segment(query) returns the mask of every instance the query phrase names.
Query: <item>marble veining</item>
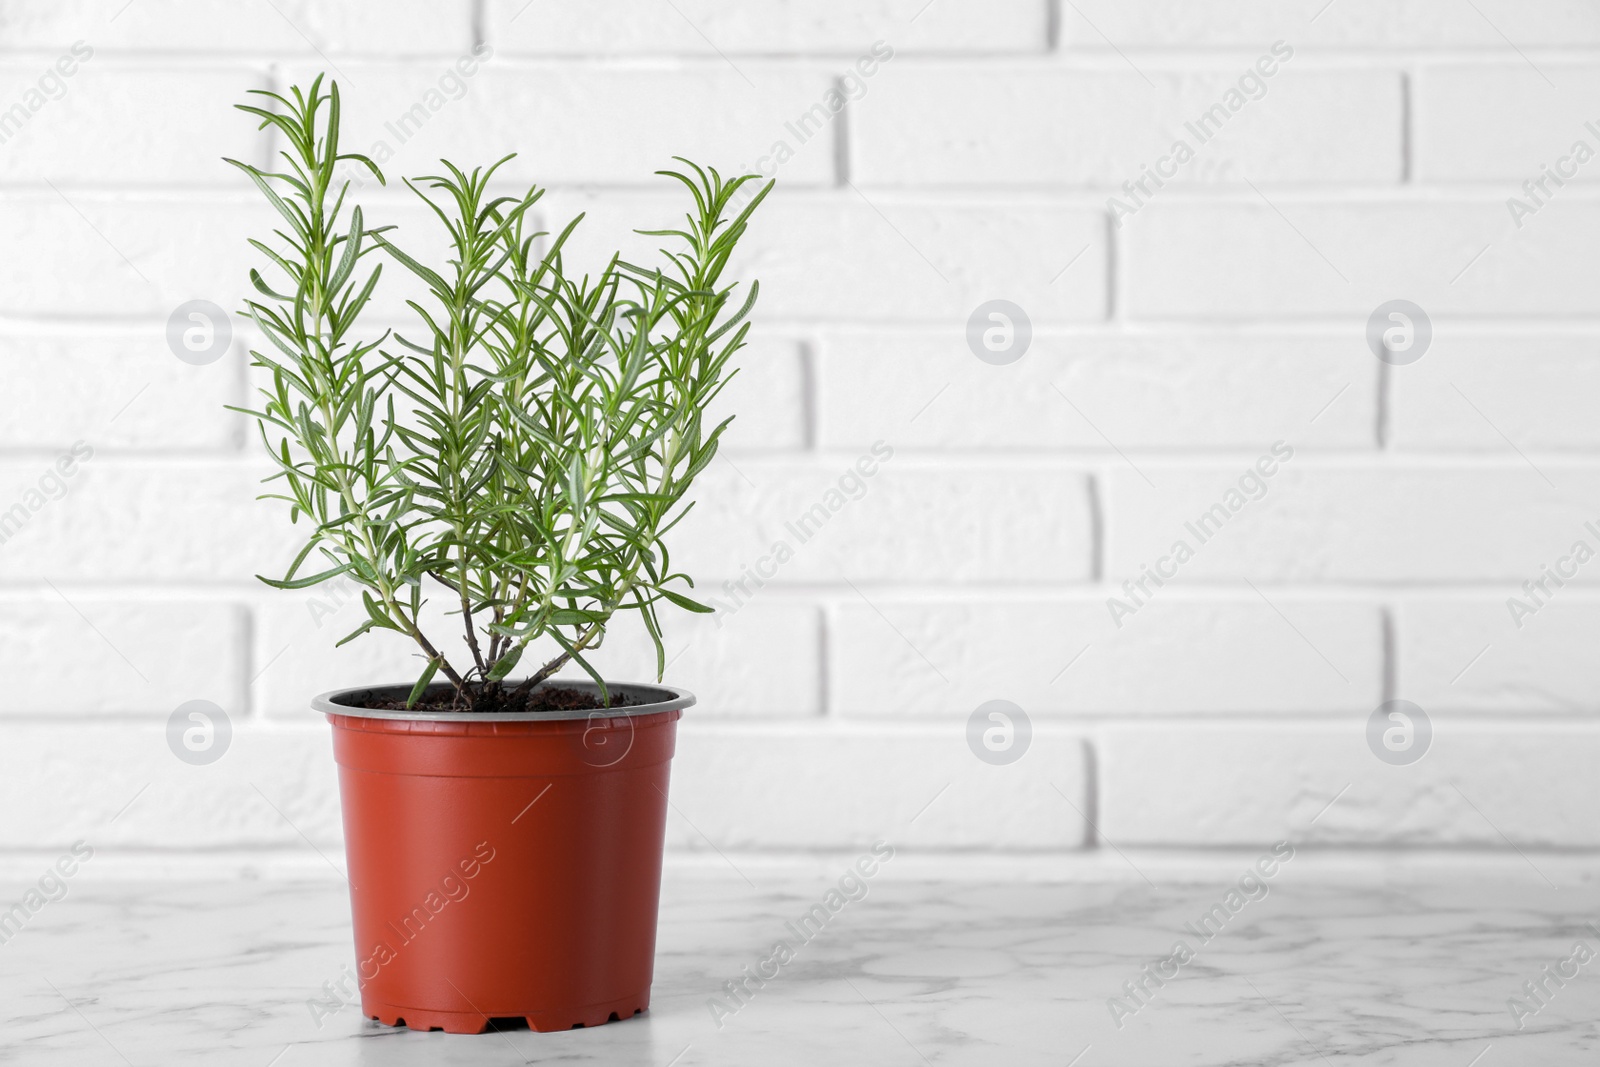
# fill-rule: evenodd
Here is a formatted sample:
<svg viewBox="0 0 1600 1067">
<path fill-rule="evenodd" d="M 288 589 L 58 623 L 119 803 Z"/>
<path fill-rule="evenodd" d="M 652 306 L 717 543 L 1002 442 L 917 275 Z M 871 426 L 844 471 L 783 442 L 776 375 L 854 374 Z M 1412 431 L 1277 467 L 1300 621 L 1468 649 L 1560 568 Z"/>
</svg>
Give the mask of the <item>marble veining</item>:
<svg viewBox="0 0 1600 1067">
<path fill-rule="evenodd" d="M 734 1012 L 713 1012 L 709 1003 L 786 933 L 785 923 L 821 899 L 828 883 L 807 875 L 670 874 L 665 885 L 652 1009 L 633 1020 L 566 1033 L 496 1032 L 470 1037 L 393 1030 L 364 1020 L 353 1005 L 320 1019 L 308 1004 L 352 962 L 345 888 L 337 882 L 91 882 L 76 885 L 0 948 L 0 1062 L 33 1065 L 425 1065 L 545 1063 L 647 1065 L 819 1064 L 1192 1065 L 1572 1065 L 1600 1063 L 1600 958 L 1557 985 L 1519 1027 L 1507 1005 L 1545 966 L 1569 958 L 1579 941 L 1600 952 L 1600 895 L 1592 878 L 1564 880 L 1561 889 L 1494 864 L 1396 881 L 1367 874 L 1339 876 L 1303 867 L 1285 873 L 1206 942 L 1193 935 L 1193 923 L 1230 888 L 1226 879 L 1040 882 L 880 877 Z M 1181 938 L 1192 952 L 1171 977 L 1127 993 Z"/>
</svg>

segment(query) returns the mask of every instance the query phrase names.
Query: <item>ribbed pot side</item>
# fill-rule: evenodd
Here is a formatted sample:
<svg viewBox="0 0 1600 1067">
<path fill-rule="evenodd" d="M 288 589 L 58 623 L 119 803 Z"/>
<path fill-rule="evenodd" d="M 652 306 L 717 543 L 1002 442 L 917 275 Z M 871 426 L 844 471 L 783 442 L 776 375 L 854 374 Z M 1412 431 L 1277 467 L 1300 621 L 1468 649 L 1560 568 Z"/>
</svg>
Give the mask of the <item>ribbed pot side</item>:
<svg viewBox="0 0 1600 1067">
<path fill-rule="evenodd" d="M 659 686 L 617 686 L 652 701 L 620 711 L 477 716 L 370 712 L 343 705 L 357 690 L 325 695 L 313 703 L 332 723 L 343 813 L 358 974 L 363 1014 L 386 1024 L 480 1034 L 492 1019 L 522 1018 L 536 1031 L 561 1030 L 627 1018 L 648 1008 L 652 978 L 670 766 L 678 720 L 693 696 Z"/>
</svg>

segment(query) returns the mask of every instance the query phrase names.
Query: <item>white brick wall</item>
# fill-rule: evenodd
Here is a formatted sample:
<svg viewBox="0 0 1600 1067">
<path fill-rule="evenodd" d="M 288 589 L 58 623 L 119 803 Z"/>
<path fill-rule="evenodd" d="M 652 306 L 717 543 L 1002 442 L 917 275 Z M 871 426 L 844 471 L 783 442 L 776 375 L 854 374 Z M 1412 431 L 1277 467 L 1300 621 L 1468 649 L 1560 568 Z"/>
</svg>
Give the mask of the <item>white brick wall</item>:
<svg viewBox="0 0 1600 1067">
<path fill-rule="evenodd" d="M 358 612 L 329 592 L 273 593 L 251 577 L 281 568 L 296 540 L 276 509 L 253 501 L 264 468 L 251 427 L 222 408 L 247 396 L 246 329 L 222 362 L 194 368 L 167 351 L 166 316 L 192 298 L 234 308 L 247 288 L 245 239 L 273 218 L 221 156 L 268 162 L 273 148 L 229 104 L 327 68 L 343 84 L 349 145 L 392 151 L 391 176 L 520 153 L 506 175 L 550 186 L 537 218 L 547 229 L 587 211 L 571 255 L 648 254 L 682 205 L 654 171 L 679 152 L 732 171 L 792 151 L 735 267 L 764 286 L 746 367 L 720 403 L 739 417 L 673 550 L 721 614 L 668 620 L 669 680 L 698 692 L 676 763 L 671 848 L 778 851 L 842 848 L 881 836 L 924 850 L 1188 849 L 1294 839 L 1320 845 L 1594 850 L 1600 562 L 1584 566 L 1518 626 L 1506 603 L 1600 525 L 1600 160 L 1545 188 L 1519 221 L 1506 205 L 1599 126 L 1600 13 L 1574 2 L 1072 0 L 558 4 L 505 0 L 218 5 L 189 0 L 0 2 L 0 117 L 0 199 L 0 515 L 22 502 L 27 520 L 0 548 L 0 854 L 87 838 L 130 856 L 337 853 L 340 827 L 326 727 L 305 709 L 312 693 L 416 670 L 405 643 L 376 637 L 333 651 Z M 1278 440 L 1295 450 L 1254 499 L 1119 619 L 1108 607 Z M 1294 52 L 1160 188 L 1128 190 L 1280 40 Z M 224 706 L 237 730 L 230 754 L 208 768 L 173 760 L 162 734 L 173 708 L 196 697 Z M 1434 749 L 1412 767 L 1380 763 L 1363 738 L 1373 708 L 1399 696 L 1433 715 Z M 966 719 L 989 699 L 1014 700 L 1032 717 L 1033 746 L 1018 764 L 990 767 L 967 750 Z M 1425 308 L 1434 338 L 1419 363 L 1386 367 L 1366 347 L 1367 316 L 1397 297 Z M 975 307 L 997 297 L 1026 309 L 1032 347 L 1008 367 L 978 361 L 965 334 Z M 789 528 L 881 440 L 894 454 L 803 544 Z M 439 227 L 397 187 L 358 195 L 424 254 L 440 248 Z M 651 673 L 648 644 L 624 626 L 599 656 L 610 675 Z M 391 270 L 373 325 L 405 324 L 412 285 Z M 735 585 L 781 539 L 796 552 L 764 585 Z M 790 127 L 837 89 L 846 104 L 803 138 Z M 394 128 L 433 88 L 447 101 L 401 137 Z M 59 483 L 49 473 L 77 441 L 94 451 Z"/>
<path fill-rule="evenodd" d="M 1288 4 L 1272 0 L 1244 0 L 1223 4 L 1199 4 L 1178 0 L 1074 0 L 1067 8 L 1062 33 L 1065 43 L 1082 48 L 1135 47 L 1254 47 L 1280 37 L 1321 49 L 1376 50 L 1380 49 L 1435 50 L 1478 47 L 1497 50 L 1505 47 L 1506 38 L 1525 47 L 1592 46 L 1600 42 L 1600 17 L 1582 3 L 1523 4 L 1515 0 L 1474 0 L 1480 15 L 1448 0 L 1361 0 Z"/>
<path fill-rule="evenodd" d="M 1364 449 L 1374 445 L 1379 363 L 1366 351 L 1329 336 L 1251 336 L 1187 327 L 1154 334 L 1096 329 L 1092 332 L 1036 331 L 1028 356 L 1011 366 L 995 367 L 974 359 L 963 334 L 950 330 L 827 333 L 818 346 L 819 443 L 823 448 L 861 450 L 880 439 L 893 440 L 897 449 L 965 451 L 999 449 L 1109 453 L 1123 450 L 1249 449 L 1278 438 L 1325 448 Z M 1351 387 L 1313 423 L 1308 420 L 1346 385 Z M 1572 373 L 1566 365 L 1552 366 L 1552 374 Z"/>
<path fill-rule="evenodd" d="M 1135 92 L 1126 78 L 1101 69 L 1062 69 L 1054 63 L 1017 65 L 1004 77 L 971 82 L 962 63 L 920 64 L 884 77 L 881 89 L 870 86 L 859 109 L 852 168 L 863 184 L 985 186 L 1029 185 L 1116 186 L 1138 174 L 1185 134 L 1184 126 L 1217 102 L 1249 63 L 1206 61 L 1201 69 L 1152 69 L 1153 91 Z M 1199 152 L 1193 166 L 1180 171 L 1178 182 L 1324 182 L 1394 182 L 1401 167 L 1400 81 L 1396 72 L 1381 70 L 1295 70 L 1291 62 L 1264 82 L 1263 96 Z"/>
<path fill-rule="evenodd" d="M 1439 182 L 1494 182 L 1515 187 L 1539 174 L 1542 165 L 1552 164 L 1580 138 L 1595 138 L 1582 127 L 1600 116 L 1591 104 L 1600 76 L 1590 65 L 1548 61 L 1538 64 L 1548 83 L 1519 61 L 1515 63 L 1442 64 L 1424 69 L 1418 80 L 1417 103 L 1419 131 L 1417 166 L 1422 179 Z M 1577 181 L 1593 181 L 1597 175 L 1579 170 Z"/>
<path fill-rule="evenodd" d="M 1303 633 L 1341 668 L 1349 683 L 1340 685 L 1290 627 L 1261 600 L 1216 596 L 1178 600 L 1157 602 L 1116 628 L 1101 598 L 1078 596 L 1050 601 L 894 602 L 845 604 L 838 613 L 834 698 L 840 715 L 964 718 L 992 694 L 1009 698 L 1038 716 L 1181 714 L 1349 712 L 1368 711 L 1382 699 L 1380 612 L 1368 604 L 1315 602 L 1282 605 Z"/>
<path fill-rule="evenodd" d="M 580 8 L 556 4 L 525 5 L 525 0 L 488 0 L 486 7 L 488 35 L 512 54 L 716 55 L 718 51 L 731 54 L 854 55 L 879 38 L 893 40 L 895 47 L 917 52 L 992 53 L 1044 52 L 1050 11 L 1046 0 L 1017 0 L 998 4 L 977 0 L 956 0 L 931 6 L 923 0 L 823 0 L 811 3 L 748 4 L 733 0 L 688 0 L 671 6 L 645 0 L 616 0 L 600 18 Z"/>
</svg>

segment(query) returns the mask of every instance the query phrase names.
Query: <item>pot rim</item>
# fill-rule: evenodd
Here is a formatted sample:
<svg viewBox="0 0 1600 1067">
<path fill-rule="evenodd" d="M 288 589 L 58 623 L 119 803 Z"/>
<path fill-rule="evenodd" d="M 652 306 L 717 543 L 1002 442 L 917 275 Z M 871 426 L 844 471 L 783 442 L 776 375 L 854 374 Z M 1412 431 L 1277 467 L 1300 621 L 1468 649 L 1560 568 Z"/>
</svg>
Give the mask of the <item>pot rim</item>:
<svg viewBox="0 0 1600 1067">
<path fill-rule="evenodd" d="M 607 688 L 613 693 L 621 693 L 648 701 L 628 707 L 509 713 L 484 712 L 412 711 L 362 708 L 343 703 L 341 699 L 357 694 L 367 695 L 380 692 L 395 699 L 404 699 L 411 691 L 412 683 L 381 684 L 345 688 L 322 693 L 312 699 L 311 708 L 323 715 L 392 720 L 468 722 L 527 722 L 582 721 L 594 718 L 630 718 L 686 709 L 696 704 L 696 697 L 687 690 L 656 683 L 608 683 Z M 584 691 L 598 696 L 599 686 L 592 681 L 562 680 L 560 686 Z"/>
</svg>

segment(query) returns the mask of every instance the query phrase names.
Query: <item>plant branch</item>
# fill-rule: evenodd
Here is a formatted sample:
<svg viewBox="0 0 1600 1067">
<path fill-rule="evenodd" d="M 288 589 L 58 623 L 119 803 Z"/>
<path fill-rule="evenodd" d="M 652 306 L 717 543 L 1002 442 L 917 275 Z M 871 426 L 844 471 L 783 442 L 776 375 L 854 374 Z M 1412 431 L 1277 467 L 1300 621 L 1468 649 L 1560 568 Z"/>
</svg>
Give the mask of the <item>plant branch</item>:
<svg viewBox="0 0 1600 1067">
<path fill-rule="evenodd" d="M 346 231 L 338 221 L 350 184 L 336 181 L 335 166 L 350 161 L 384 178 L 372 160 L 339 150 L 339 89 L 319 76 L 308 88 L 265 94 L 272 107 L 242 107 L 287 143 L 281 174 L 236 162 L 284 220 L 277 242 L 250 241 L 267 261 L 249 277 L 260 297 L 245 307 L 272 347 L 252 356 L 271 379 L 258 420 L 292 519 L 305 515 L 317 525 L 279 585 L 298 589 L 346 573 L 360 584 L 368 617 L 345 641 L 377 628 L 406 634 L 427 658 L 412 699 L 441 671 L 466 707 L 500 705 L 504 680 L 533 641 L 552 638 L 563 650 L 511 691 L 518 700 L 574 660 L 599 681 L 583 653 L 599 646 L 618 611 L 638 610 L 665 670 L 658 603 L 709 611 L 667 584 L 688 578 L 672 571 L 666 536 L 691 505 L 685 492 L 715 456 L 726 421 L 710 428 L 706 411 L 731 375 L 729 359 L 744 346 L 758 285 L 738 304 L 719 276 L 771 182 L 734 209 L 749 175 L 729 180 L 683 159 L 684 171 L 658 172 L 685 186 L 694 200 L 685 229 L 642 232 L 677 243 L 654 268 L 611 258 L 597 274 L 567 267 L 564 248 L 581 215 L 555 236 L 533 232 L 528 217 L 542 190 L 491 198 L 490 181 L 505 160 L 469 172 L 444 161 L 442 173 L 405 181 L 445 228 L 452 251 L 439 271 L 405 252 L 386 226 L 367 227 L 357 206 Z M 409 302 L 418 323 L 412 336 L 394 335 L 395 351 L 347 340 L 378 284 L 382 266 L 359 278 L 360 259 L 375 249 L 420 280 L 427 294 Z M 423 587 L 432 576 L 459 602 L 470 667 L 460 672 L 422 630 Z M 329 563 L 304 579 L 295 574 L 314 549 Z"/>
</svg>

